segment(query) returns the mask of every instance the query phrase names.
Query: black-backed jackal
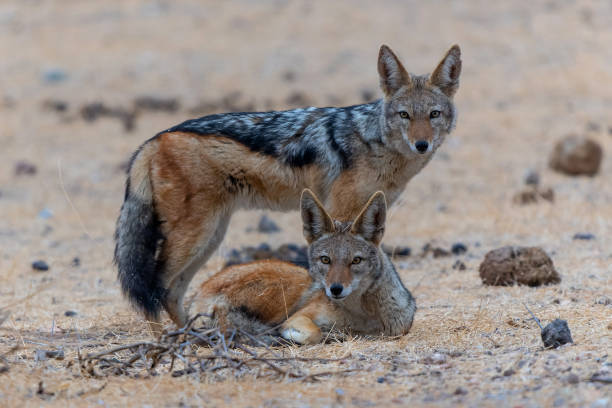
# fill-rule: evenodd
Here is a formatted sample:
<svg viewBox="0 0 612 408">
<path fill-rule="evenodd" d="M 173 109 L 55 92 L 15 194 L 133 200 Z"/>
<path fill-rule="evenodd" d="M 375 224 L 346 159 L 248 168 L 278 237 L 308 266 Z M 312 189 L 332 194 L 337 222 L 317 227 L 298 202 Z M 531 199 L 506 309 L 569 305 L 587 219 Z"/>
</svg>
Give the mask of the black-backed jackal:
<svg viewBox="0 0 612 408">
<path fill-rule="evenodd" d="M 376 192 L 352 222 L 333 220 L 311 190 L 305 190 L 302 195 L 301 207 L 305 238 L 309 244 L 309 270 L 278 260 L 260 261 L 227 267 L 204 282 L 196 294 L 191 307 L 193 311 L 208 313 L 222 330 L 235 327 L 254 334 L 269 333 L 274 326 L 280 325 L 280 334 L 283 338 L 302 344 L 321 342 L 323 334 L 333 329 L 356 334 L 396 336 L 408 333 L 416 310 L 416 303 L 410 292 L 405 288 L 392 263 L 379 246 L 385 229 L 386 205 L 383 192 Z"/>
<path fill-rule="evenodd" d="M 187 319 L 183 304 L 183 297 L 193 276 L 217 248 L 224 236 L 231 216 L 237 209 L 256 208 L 283 210 L 298 209 L 301 191 L 308 187 L 320 198 L 334 218 L 343 221 L 353 220 L 374 191 L 382 190 L 391 205 L 403 190 L 407 182 L 425 166 L 455 124 L 456 116 L 453 97 L 458 88 L 461 69 L 460 49 L 455 44 L 446 54 L 431 75 L 414 75 L 407 72 L 390 48 L 382 46 L 377 60 L 383 99 L 371 103 L 339 108 L 309 108 L 284 111 L 218 114 L 190 120 L 162 132 L 146 142 L 133 155 L 129 170 L 124 201 L 117 224 L 115 258 L 124 294 L 152 321 L 157 321 L 163 307 L 178 326 L 184 325 Z"/>
</svg>

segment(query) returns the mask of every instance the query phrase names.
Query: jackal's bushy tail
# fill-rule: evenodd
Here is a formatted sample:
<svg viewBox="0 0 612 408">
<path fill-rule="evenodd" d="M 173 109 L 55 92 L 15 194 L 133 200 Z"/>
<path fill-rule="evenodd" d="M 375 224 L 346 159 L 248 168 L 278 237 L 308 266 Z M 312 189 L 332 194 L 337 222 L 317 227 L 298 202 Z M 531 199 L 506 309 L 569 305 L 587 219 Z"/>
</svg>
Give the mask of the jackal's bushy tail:
<svg viewBox="0 0 612 408">
<path fill-rule="evenodd" d="M 162 279 L 163 261 L 160 255 L 160 251 L 164 238 L 161 228 L 161 223 L 154 207 L 150 180 L 148 172 L 147 154 L 141 149 L 133 157 L 127 179 L 125 197 L 117 223 L 115 235 L 116 246 L 114 256 L 114 260 L 118 268 L 118 277 L 125 295 L 135 306 L 143 311 L 148 318 L 156 320 L 163 305 L 165 290 L 162 285 Z"/>
</svg>

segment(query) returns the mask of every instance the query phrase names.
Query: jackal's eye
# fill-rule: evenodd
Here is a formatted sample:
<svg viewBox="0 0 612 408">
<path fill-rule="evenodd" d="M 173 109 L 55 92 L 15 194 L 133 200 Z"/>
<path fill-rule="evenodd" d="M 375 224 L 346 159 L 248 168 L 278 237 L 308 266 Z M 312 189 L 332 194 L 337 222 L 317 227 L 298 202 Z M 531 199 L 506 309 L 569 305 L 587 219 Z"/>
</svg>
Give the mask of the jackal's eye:
<svg viewBox="0 0 612 408">
<path fill-rule="evenodd" d="M 330 262 L 330 258 L 327 256 L 322 256 L 321 255 L 320 260 L 323 264 L 329 264 Z"/>
<path fill-rule="evenodd" d="M 352 261 L 352 264 L 357 264 L 361 263 L 362 259 L 361 257 L 354 257 Z"/>
<path fill-rule="evenodd" d="M 430 118 L 436 118 L 440 116 L 440 111 L 438 110 L 434 110 L 430 112 Z"/>
<path fill-rule="evenodd" d="M 410 117 L 407 111 L 400 111 L 398 112 L 400 117 L 404 119 L 410 119 Z"/>
</svg>

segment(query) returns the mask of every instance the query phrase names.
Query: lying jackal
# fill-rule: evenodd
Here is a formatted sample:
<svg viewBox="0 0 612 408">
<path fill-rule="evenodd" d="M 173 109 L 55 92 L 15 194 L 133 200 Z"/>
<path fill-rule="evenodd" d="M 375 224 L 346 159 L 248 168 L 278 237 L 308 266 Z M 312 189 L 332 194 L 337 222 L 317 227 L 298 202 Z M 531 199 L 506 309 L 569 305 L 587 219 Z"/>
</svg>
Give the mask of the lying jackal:
<svg viewBox="0 0 612 408">
<path fill-rule="evenodd" d="M 281 323 L 280 334 L 283 338 L 302 344 L 321 342 L 323 332 L 333 329 L 361 334 L 396 336 L 407 333 L 411 327 L 416 307 L 415 300 L 402 283 L 391 261 L 379 246 L 385 229 L 386 204 L 383 192 L 375 193 L 353 222 L 334 221 L 310 189 L 302 193 L 301 206 L 304 234 L 309 244 L 309 271 L 289 263 L 273 260 L 256 262 L 228 267 L 204 282 L 194 300 L 192 307 L 195 311 L 209 313 L 221 328 L 237 327 L 251 333 L 262 333 Z"/>
<path fill-rule="evenodd" d="M 158 321 L 161 308 L 165 309 L 176 324 L 183 327 L 187 319 L 183 304 L 184 294 L 194 275 L 216 249 L 224 237 L 231 216 L 237 209 L 254 208 L 285 210 L 298 209 L 301 190 L 308 188 L 315 192 L 328 207 L 332 216 L 342 221 L 352 220 L 358 215 L 362 205 L 375 191 L 382 190 L 391 204 L 395 201 L 409 180 L 425 166 L 455 124 L 456 113 L 452 98 L 458 88 L 461 69 L 460 48 L 452 46 L 432 74 L 419 76 L 408 73 L 393 52 L 383 45 L 378 56 L 378 70 L 384 98 L 371 103 L 339 108 L 309 108 L 278 112 L 233 113 L 213 115 L 187 121 L 160 133 L 142 145 L 132 157 L 126 185 L 125 199 L 117 222 L 115 260 L 123 292 L 152 321 Z"/>
</svg>

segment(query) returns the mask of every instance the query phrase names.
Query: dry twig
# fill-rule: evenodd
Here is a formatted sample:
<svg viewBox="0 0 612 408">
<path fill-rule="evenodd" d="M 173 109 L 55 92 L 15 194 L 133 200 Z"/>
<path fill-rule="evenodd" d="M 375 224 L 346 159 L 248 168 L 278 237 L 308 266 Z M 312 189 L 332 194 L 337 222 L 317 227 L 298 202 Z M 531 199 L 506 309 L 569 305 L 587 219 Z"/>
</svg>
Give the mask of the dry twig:
<svg viewBox="0 0 612 408">
<path fill-rule="evenodd" d="M 157 375 L 155 369 L 159 366 L 165 366 L 174 377 L 195 373 L 219 375 L 220 371 L 226 370 L 236 375 L 253 374 L 257 376 L 273 375 L 282 378 L 306 381 L 314 381 L 321 377 L 348 373 L 362 370 L 358 368 L 312 372 L 301 363 L 329 364 L 343 362 L 347 357 L 336 359 L 293 357 L 285 357 L 281 355 L 260 338 L 238 329 L 233 329 L 223 333 L 218 328 L 196 327 L 195 323 L 202 317 L 209 317 L 200 313 L 190 320 L 186 326 L 175 331 L 165 334 L 156 342 L 145 341 L 119 346 L 100 352 L 88 354 L 84 357 L 78 354 L 78 360 L 82 373 L 89 376 L 100 377 L 110 375 L 139 375 L 143 370 L 150 376 Z M 182 365 L 182 369 L 174 369 L 177 362 Z"/>
</svg>

